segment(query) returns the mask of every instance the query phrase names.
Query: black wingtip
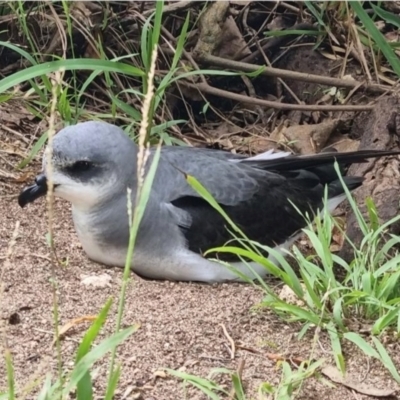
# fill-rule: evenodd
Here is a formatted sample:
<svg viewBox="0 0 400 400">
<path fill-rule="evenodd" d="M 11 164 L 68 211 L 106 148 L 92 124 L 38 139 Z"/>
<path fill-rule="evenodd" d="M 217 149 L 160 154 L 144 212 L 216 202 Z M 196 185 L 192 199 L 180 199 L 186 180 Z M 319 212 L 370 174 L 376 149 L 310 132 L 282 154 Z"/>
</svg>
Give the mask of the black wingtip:
<svg viewBox="0 0 400 400">
<path fill-rule="evenodd" d="M 325 164 L 332 164 L 336 161 L 340 164 L 350 165 L 356 163 L 364 163 L 373 158 L 379 158 L 387 156 L 393 156 L 400 155 L 400 149 L 395 150 L 363 150 L 348 152 L 343 152 L 339 153 L 334 151 L 324 152 L 318 154 L 308 155 L 292 155 L 285 157 L 268 160 L 245 160 L 244 162 L 255 166 L 277 171 L 285 171 L 299 169 L 305 169 L 324 165 Z"/>
</svg>

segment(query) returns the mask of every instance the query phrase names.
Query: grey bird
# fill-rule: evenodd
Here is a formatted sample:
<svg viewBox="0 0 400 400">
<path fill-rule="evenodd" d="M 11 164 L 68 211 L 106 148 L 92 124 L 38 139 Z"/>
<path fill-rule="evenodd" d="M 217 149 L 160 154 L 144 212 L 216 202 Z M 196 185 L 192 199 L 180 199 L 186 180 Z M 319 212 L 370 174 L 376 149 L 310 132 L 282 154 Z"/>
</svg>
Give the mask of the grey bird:
<svg viewBox="0 0 400 400">
<path fill-rule="evenodd" d="M 344 191 L 333 165 L 336 159 L 344 174 L 348 165 L 366 161 L 371 158 L 400 154 L 400 150 L 388 151 L 369 150 L 344 153 L 334 152 L 299 157 L 290 153 L 269 151 L 254 157 L 247 157 L 220 150 L 172 146 L 163 146 L 147 207 L 140 225 L 131 267 L 134 272 L 145 278 L 185 281 L 216 282 L 238 280 L 238 275 L 218 262 L 203 257 L 205 251 L 223 245 L 232 238 L 224 218 L 187 184 L 185 174 L 191 174 L 202 184 L 249 239 L 277 249 L 287 248 L 306 223 L 298 211 L 312 215 L 323 207 L 324 189 L 328 188 L 328 208 L 333 211 L 345 198 Z M 89 258 L 105 265 L 124 267 L 129 239 L 129 225 L 127 209 L 127 187 L 132 189 L 132 200 L 136 197 L 138 148 L 123 130 L 109 123 L 90 121 L 66 127 L 58 132 L 53 138 L 53 172 L 54 194 L 72 203 L 73 220 L 78 237 Z M 47 193 L 46 164 L 48 160 L 44 156 L 42 173 L 37 176 L 34 184 L 24 189 L 19 196 L 19 203 L 22 207 Z M 229 264 L 251 279 L 255 278 L 247 263 L 223 252 L 213 255 Z M 362 177 L 343 177 L 348 190 L 354 190 L 362 184 Z M 256 273 L 263 277 L 268 273 L 262 265 L 250 263 Z M 153 159 L 153 148 L 148 163 Z"/>
</svg>

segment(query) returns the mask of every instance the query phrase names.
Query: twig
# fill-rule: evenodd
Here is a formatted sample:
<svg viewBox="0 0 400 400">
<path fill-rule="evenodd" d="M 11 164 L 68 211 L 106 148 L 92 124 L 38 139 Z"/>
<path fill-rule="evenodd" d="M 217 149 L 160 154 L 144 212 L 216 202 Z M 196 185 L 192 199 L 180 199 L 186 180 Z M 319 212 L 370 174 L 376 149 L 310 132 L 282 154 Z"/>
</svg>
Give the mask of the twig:
<svg viewBox="0 0 400 400">
<path fill-rule="evenodd" d="M 261 99 L 254 98 L 220 89 L 211 86 L 203 83 L 193 84 L 186 82 L 180 80 L 180 84 L 189 88 L 220 97 L 222 97 L 244 103 L 259 105 L 271 108 L 283 110 L 317 111 L 360 111 L 371 110 L 375 107 L 372 105 L 313 105 L 293 104 L 283 103 Z"/>
<path fill-rule="evenodd" d="M 24 135 L 17 131 L 13 129 L 8 127 L 5 123 L 2 123 L 2 127 L 1 125 L 2 130 L 6 130 L 8 132 L 14 135 L 18 136 L 19 139 L 22 140 L 25 144 L 30 145 L 30 143 L 28 139 Z"/>
<path fill-rule="evenodd" d="M 194 59 L 193 60 L 192 54 L 187 51 L 183 48 L 182 53 L 186 58 L 192 65 L 196 70 L 200 70 L 200 68 Z M 174 41 L 176 46 L 176 41 L 174 37 L 166 28 L 162 26 L 161 30 L 165 36 L 169 38 L 173 43 Z M 174 55 L 176 51 L 176 49 L 175 51 L 174 46 L 167 41 L 165 41 L 166 43 L 170 48 L 169 50 L 173 52 Z M 200 74 L 200 79 L 204 82 L 206 82 L 205 78 L 203 74 Z M 184 64 L 180 59 L 180 63 L 184 66 Z M 164 50 L 166 49 L 161 49 Z"/>
<path fill-rule="evenodd" d="M 189 1 L 177 1 L 170 4 L 166 6 L 164 6 L 163 11 L 163 16 L 179 11 L 185 10 L 197 2 L 196 0 L 191 0 Z M 152 9 L 144 11 L 142 15 L 146 17 L 150 16 L 151 14 L 155 12 L 155 9 Z"/>
<path fill-rule="evenodd" d="M 220 325 L 222 329 L 225 336 L 229 342 L 231 346 L 231 359 L 233 360 L 235 357 L 236 349 L 234 341 L 227 331 L 227 330 L 224 324 L 222 322 Z"/>
<path fill-rule="evenodd" d="M 261 47 L 264 52 L 271 49 L 275 48 L 282 47 L 291 40 L 295 37 L 298 37 L 298 35 L 294 34 L 292 35 L 274 37 Z M 318 27 L 315 26 L 309 23 L 298 23 L 287 29 L 290 30 L 313 30 L 318 31 Z M 255 58 L 261 54 L 260 49 L 257 49 L 251 54 L 241 59 L 241 63 L 242 62 L 248 63 L 254 61 Z M 239 55 L 233 58 L 238 61 Z"/>
<path fill-rule="evenodd" d="M 260 75 L 279 77 L 285 79 L 291 79 L 296 81 L 300 81 L 320 84 L 330 86 L 353 88 L 359 85 L 360 81 L 336 78 L 304 73 L 276 68 L 270 67 L 264 67 L 264 70 L 260 72 Z M 214 66 L 244 72 L 254 72 L 259 70 L 263 66 L 225 59 L 210 55 L 194 56 L 194 58 L 200 62 Z M 388 90 L 393 91 L 394 89 L 389 86 L 369 83 L 364 83 L 361 88 L 373 93 L 381 93 Z"/>
<path fill-rule="evenodd" d="M 351 32 L 354 39 L 355 48 L 359 56 L 359 60 L 361 65 L 362 66 L 367 77 L 368 82 L 372 82 L 372 77 L 369 70 L 368 65 L 361 42 L 360 38 L 354 23 L 350 23 L 349 26 Z"/>
<path fill-rule="evenodd" d="M 285 88 L 296 101 L 299 104 L 303 104 L 300 100 L 292 90 L 286 83 L 282 78 L 277 78 L 278 82 L 284 86 Z M 263 57 L 265 62 L 268 66 L 268 67 L 272 67 L 272 66 L 267 56 L 261 46 L 258 40 L 256 40 L 256 45 L 260 53 Z"/>
</svg>

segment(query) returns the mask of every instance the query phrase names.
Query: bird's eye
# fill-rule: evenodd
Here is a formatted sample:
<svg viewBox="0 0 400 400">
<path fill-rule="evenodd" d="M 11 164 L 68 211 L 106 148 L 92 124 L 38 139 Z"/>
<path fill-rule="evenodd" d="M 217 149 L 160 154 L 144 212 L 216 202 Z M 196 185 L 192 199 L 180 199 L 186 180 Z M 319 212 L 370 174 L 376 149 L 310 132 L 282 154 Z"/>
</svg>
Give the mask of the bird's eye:
<svg viewBox="0 0 400 400">
<path fill-rule="evenodd" d="M 73 164 L 67 167 L 68 172 L 73 173 L 77 173 L 87 171 L 92 168 L 93 164 L 88 161 L 78 161 Z"/>
</svg>

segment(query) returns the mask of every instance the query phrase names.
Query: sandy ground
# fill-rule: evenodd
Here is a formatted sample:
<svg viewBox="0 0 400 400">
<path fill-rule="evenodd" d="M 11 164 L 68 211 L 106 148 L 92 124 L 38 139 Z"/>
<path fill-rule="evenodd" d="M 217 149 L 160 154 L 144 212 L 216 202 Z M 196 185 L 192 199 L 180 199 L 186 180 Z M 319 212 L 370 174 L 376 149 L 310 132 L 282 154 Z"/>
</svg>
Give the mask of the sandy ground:
<svg viewBox="0 0 400 400">
<path fill-rule="evenodd" d="M 315 345 L 312 334 L 299 341 L 295 338 L 302 326 L 283 323 L 269 310 L 256 310 L 252 308 L 262 299 L 262 293 L 257 287 L 241 284 L 225 284 L 211 285 L 147 281 L 133 276 L 128 292 L 123 323 L 125 327 L 139 322 L 141 328 L 119 347 L 118 359 L 123 365 L 117 399 L 140 399 L 151 400 L 206 399 L 205 395 L 195 389 L 185 389 L 180 380 L 156 372 L 166 367 L 206 377 L 214 367 L 235 369 L 244 361 L 242 377 L 249 399 L 258 399 L 257 390 L 262 381 L 277 385 L 281 376 L 279 365 L 268 357 L 269 353 L 307 359 L 314 345 L 314 359 L 326 358 L 327 363 L 332 362 L 326 337 L 322 332 Z M 18 390 L 38 378 L 39 384 L 49 371 L 56 372 L 56 353 L 52 343 L 54 335 L 53 316 L 52 271 L 46 242 L 47 222 L 44 199 L 22 210 L 17 204 L 16 197 L 22 185 L 9 182 L 0 182 L 0 213 L 1 217 L 0 236 L 0 281 L 3 286 L 0 299 L 1 355 L 8 344 L 13 359 Z M 122 278 L 122 269 L 106 268 L 90 261 L 81 248 L 73 227 L 69 204 L 59 200 L 55 204 L 55 240 L 59 258 L 67 261 L 65 266 L 56 268 L 59 304 L 59 322 L 61 326 L 76 318 L 96 314 L 111 296 L 117 301 Z M 371 361 L 352 348 L 345 348 L 349 371 L 354 382 L 363 382 L 379 388 L 398 388 L 377 362 Z M 316 376 L 306 380 L 297 399 L 360 399 L 367 398 L 340 385 L 329 386 Z M 70 370 L 78 343 L 89 323 L 83 323 L 69 331 L 61 343 L 63 367 Z M 98 399 L 103 397 L 109 358 L 95 364 L 95 392 Z M 84 276 L 100 276 L 106 273 L 110 278 L 109 286 L 99 288 L 82 284 Z M 116 307 L 115 303 L 108 322 L 102 333 L 100 340 L 112 333 L 115 325 Z M 18 220 L 20 224 L 17 240 L 10 258 L 6 263 L 6 254 Z M 0 392 L 6 388 L 4 357 L 0 362 Z M 223 332 L 222 323 L 237 347 L 233 355 L 230 342 Z M 220 377 L 216 380 L 225 385 L 229 392 L 231 385 L 228 378 Z M 388 346 L 394 356 L 398 353 L 399 345 L 395 343 Z"/>
</svg>

